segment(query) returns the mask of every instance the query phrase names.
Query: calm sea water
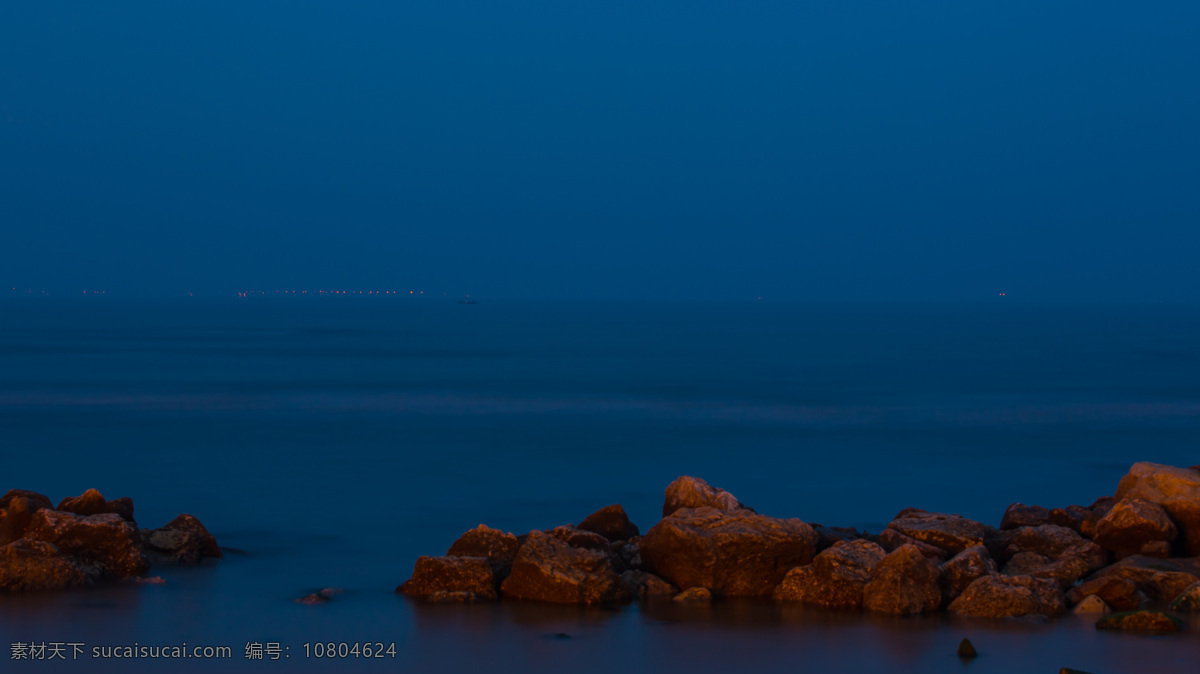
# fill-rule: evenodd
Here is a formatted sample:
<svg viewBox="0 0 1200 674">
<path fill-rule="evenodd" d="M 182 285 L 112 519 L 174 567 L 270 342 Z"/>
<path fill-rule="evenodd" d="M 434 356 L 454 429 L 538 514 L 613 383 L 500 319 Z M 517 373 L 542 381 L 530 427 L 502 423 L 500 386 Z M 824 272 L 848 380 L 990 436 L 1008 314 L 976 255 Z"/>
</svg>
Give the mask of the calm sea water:
<svg viewBox="0 0 1200 674">
<path fill-rule="evenodd" d="M 133 496 L 142 526 L 159 526 L 182 511 L 198 515 L 223 544 L 243 551 L 197 569 L 161 569 L 166 586 L 105 586 L 74 593 L 0 598 L 0 641 L 79 642 L 92 646 L 181 643 L 230 646 L 235 657 L 223 665 L 248 670 L 467 671 L 798 671 L 1054 672 L 1065 665 L 1096 672 L 1194 672 L 1200 659 L 1197 633 L 1161 640 L 1097 633 L 1088 622 L 1067 618 L 1047 625 L 963 623 L 942 617 L 904 620 L 820 613 L 750 601 L 689 610 L 671 606 L 612 610 L 522 605 L 422 608 L 392 594 L 419 554 L 440 554 L 463 531 L 482 522 L 516 532 L 578 521 L 597 508 L 619 501 L 644 531 L 659 518 L 663 487 L 681 473 L 701 476 L 768 514 L 877 531 L 904 506 L 956 512 L 996 524 L 1008 503 L 1085 504 L 1112 492 L 1131 462 L 1200 465 L 1200 307 L 721 304 L 459 304 L 380 297 L 372 300 L 246 300 L 138 303 L 45 301 L 0 303 L 0 490 L 30 487 L 58 499 L 96 486 L 108 497 Z M 305 659 L 303 642 L 347 640 L 396 643 L 396 659 L 351 662 Z M 94 661 L 60 662 L 60 670 L 207 671 L 214 662 Z M 287 664 L 244 661 L 246 642 L 277 642 L 290 649 Z M 328 585 L 347 592 L 325 606 L 303 607 L 291 599 Z M 972 637 L 984 657 L 965 666 L 952 653 L 962 636 Z M 14 671 L 54 669 L 44 663 L 14 664 Z"/>
</svg>

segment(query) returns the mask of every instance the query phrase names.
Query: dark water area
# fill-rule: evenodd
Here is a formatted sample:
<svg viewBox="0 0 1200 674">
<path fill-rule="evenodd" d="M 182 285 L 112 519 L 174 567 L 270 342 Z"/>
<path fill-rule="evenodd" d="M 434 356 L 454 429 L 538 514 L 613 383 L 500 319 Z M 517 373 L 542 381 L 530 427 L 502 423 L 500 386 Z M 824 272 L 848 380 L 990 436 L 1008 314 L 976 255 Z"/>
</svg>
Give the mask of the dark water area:
<svg viewBox="0 0 1200 674">
<path fill-rule="evenodd" d="M 107 585 L 73 593 L 0 597 L 0 645 L 16 641 L 81 642 L 91 646 L 160 643 L 232 646 L 225 668 L 319 671 L 763 671 L 1057 672 L 1063 665 L 1095 672 L 1195 672 L 1200 664 L 1200 625 L 1181 637 L 1153 638 L 1097 633 L 1090 621 L 1067 617 L 1046 624 L 961 622 L 951 618 L 898 619 L 814 612 L 756 602 L 587 609 L 534 605 L 422 607 L 392 594 L 420 554 L 441 554 L 460 533 L 482 522 L 517 533 L 579 520 L 597 508 L 619 501 L 644 531 L 659 519 L 663 488 L 681 473 L 704 477 L 764 513 L 877 531 L 905 506 L 955 512 L 996 525 L 1009 502 L 1086 505 L 1112 491 L 1130 464 L 1141 459 L 1184 466 L 1200 464 L 1200 306 L 1149 306 L 709 304 L 485 303 L 470 305 L 383 297 L 357 300 L 35 301 L 0 303 L 0 490 L 29 487 L 59 499 L 95 486 L 108 497 L 133 496 L 141 526 L 159 526 L 183 511 L 197 515 L 223 544 L 242 551 L 200 568 L 155 570 L 167 585 Z M 303 642 L 349 641 L 396 643 L 396 658 L 336 662 L 303 657 Z M 208 671 L 213 661 L 88 661 L 58 666 L 89 671 Z M 246 642 L 278 642 L 291 648 L 287 665 L 244 660 Z M 347 592 L 324 606 L 297 606 L 294 598 L 331 585 Z M 964 665 L 953 653 L 962 636 L 970 636 L 984 656 Z"/>
</svg>

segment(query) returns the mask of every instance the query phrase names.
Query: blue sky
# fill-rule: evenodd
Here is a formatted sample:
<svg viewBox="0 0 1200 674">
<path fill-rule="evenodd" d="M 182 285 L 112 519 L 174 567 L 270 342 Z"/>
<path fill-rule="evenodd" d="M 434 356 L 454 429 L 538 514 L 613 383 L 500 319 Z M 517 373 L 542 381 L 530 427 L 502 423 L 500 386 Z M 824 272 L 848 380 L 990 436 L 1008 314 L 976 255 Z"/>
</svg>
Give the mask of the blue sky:
<svg viewBox="0 0 1200 674">
<path fill-rule="evenodd" d="M 1194 262 L 1200 254 L 1200 4 L 1192 2 L 757 2 L 438 2 L 4 3 L 0 19 L 0 283 L 68 294 L 87 287 L 127 295 L 225 294 L 243 288 L 415 288 L 492 297 L 605 299 L 992 300 L 998 292 L 1029 301 L 1199 301 Z"/>
</svg>

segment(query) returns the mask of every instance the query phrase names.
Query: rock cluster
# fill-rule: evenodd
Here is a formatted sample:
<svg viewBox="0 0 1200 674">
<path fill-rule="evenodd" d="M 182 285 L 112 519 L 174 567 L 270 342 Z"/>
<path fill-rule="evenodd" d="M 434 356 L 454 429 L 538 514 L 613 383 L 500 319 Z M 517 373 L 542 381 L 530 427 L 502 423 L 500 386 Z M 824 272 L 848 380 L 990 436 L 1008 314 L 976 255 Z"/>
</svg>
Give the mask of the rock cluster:
<svg viewBox="0 0 1200 674">
<path fill-rule="evenodd" d="M 159 529 L 139 529 L 135 520 L 133 502 L 129 497 L 106 501 L 99 491 L 91 488 L 78 497 L 64 498 L 55 508 L 46 496 L 32 491 L 13 489 L 0 498 L 0 593 L 36 590 L 58 590 L 85 585 L 101 579 L 115 579 L 141 576 L 154 564 L 192 564 L 203 558 L 223 556 L 215 540 L 195 517 L 184 514 Z"/>
<path fill-rule="evenodd" d="M 666 488 L 662 519 L 642 536 L 619 505 L 609 506 L 572 525 L 517 536 L 480 525 L 456 541 L 444 557 L 419 557 L 412 577 L 396 590 L 429 601 L 474 601 L 507 598 L 578 604 L 599 604 L 662 596 L 690 602 L 727 597 L 766 597 L 833 610 L 862 610 L 899 615 L 940 611 L 971 618 L 1054 616 L 1074 607 L 1077 614 L 1134 611 L 1154 604 L 1181 612 L 1200 609 L 1200 471 L 1140 462 L 1121 480 L 1114 497 L 1102 497 L 1090 506 L 1074 505 L 1058 508 L 1013 503 L 1004 513 L 998 529 L 959 515 L 910 508 L 899 512 L 879 535 L 759 514 L 728 492 L 695 477 L 682 476 Z M 1145 631 L 1147 624 L 1166 625 L 1158 616 L 1107 614 L 1103 628 Z"/>
</svg>

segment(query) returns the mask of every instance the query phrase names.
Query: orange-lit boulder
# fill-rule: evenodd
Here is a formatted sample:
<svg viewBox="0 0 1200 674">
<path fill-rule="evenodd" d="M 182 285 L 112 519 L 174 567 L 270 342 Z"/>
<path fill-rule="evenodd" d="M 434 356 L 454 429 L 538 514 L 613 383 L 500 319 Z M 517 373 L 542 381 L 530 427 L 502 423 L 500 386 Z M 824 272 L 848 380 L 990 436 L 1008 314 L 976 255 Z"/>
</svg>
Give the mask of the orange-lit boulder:
<svg viewBox="0 0 1200 674">
<path fill-rule="evenodd" d="M 553 535 L 539 531 L 532 531 L 522 545 L 512 565 L 512 570 L 501 586 L 501 593 L 508 598 L 575 604 L 601 604 L 626 600 L 632 597 L 633 590 L 624 583 L 616 571 L 609 553 L 593 549 L 574 547 Z"/>
<path fill-rule="evenodd" d="M 734 596 L 769 596 L 792 568 L 810 563 L 815 555 L 817 536 L 812 527 L 798 519 L 781 519 L 760 515 L 749 510 L 722 511 L 708 507 L 678 509 L 650 529 L 640 542 L 640 554 L 646 570 L 658 575 L 681 588 L 704 587 L 719 595 Z"/>
</svg>

